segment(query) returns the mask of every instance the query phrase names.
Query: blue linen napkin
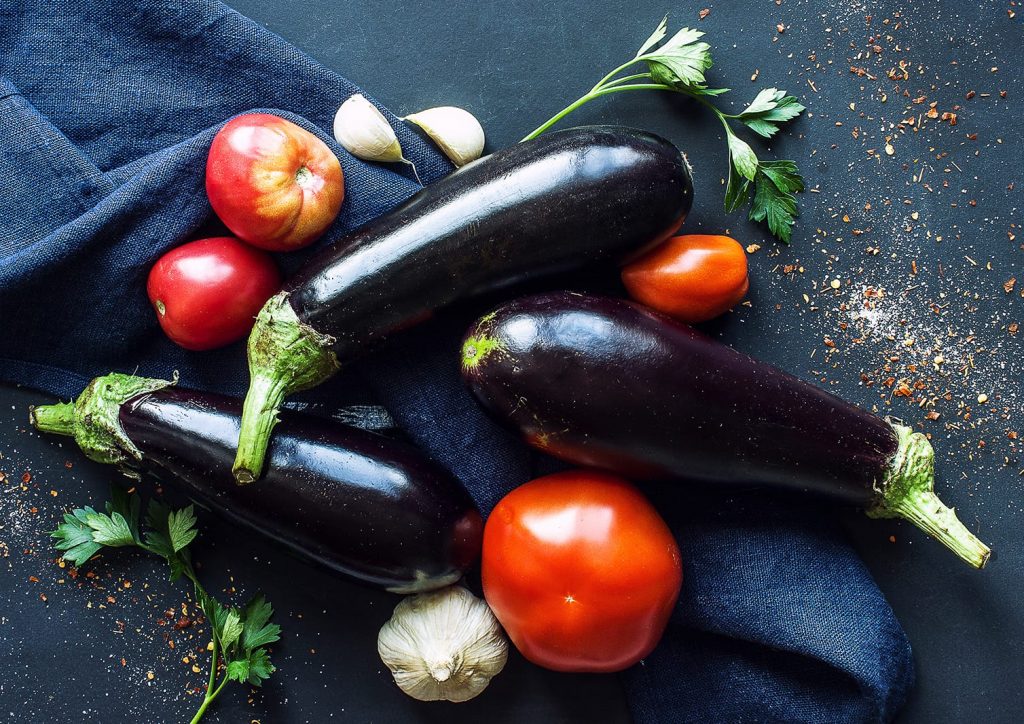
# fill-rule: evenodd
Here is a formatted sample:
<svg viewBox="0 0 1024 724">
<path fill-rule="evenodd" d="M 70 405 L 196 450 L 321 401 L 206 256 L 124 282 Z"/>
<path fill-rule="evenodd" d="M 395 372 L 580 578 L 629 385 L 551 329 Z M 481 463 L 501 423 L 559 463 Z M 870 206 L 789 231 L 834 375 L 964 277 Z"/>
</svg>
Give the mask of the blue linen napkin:
<svg viewBox="0 0 1024 724">
<path fill-rule="evenodd" d="M 145 296 L 145 279 L 152 262 L 166 250 L 194 237 L 222 232 L 206 200 L 203 184 L 206 150 L 221 122 L 238 113 L 266 107 L 319 135 L 340 157 L 347 183 L 344 208 L 323 243 L 328 243 L 400 202 L 419 188 L 404 168 L 362 163 L 341 150 L 326 131 L 340 102 L 359 89 L 248 19 L 212 0 L 60 1 L 46 3 L 6 2 L 0 10 L 0 378 L 71 398 L 94 376 L 115 370 L 165 377 L 178 369 L 187 386 L 242 394 L 247 381 L 242 344 L 202 354 L 181 351 L 162 336 Z M 623 675 L 632 710 L 637 722 L 756 721 L 858 722 L 890 720 L 902 704 L 913 679 L 912 655 L 904 633 L 862 563 L 830 524 L 831 513 L 800 503 L 765 500 L 756 494 L 700 497 L 672 485 L 647 488 L 678 536 L 686 569 L 682 597 L 662 643 L 649 658 Z M 551 466 L 485 417 L 458 381 L 457 340 L 480 305 L 467 304 L 395 339 L 309 395 L 316 400 L 345 400 L 352 387 L 370 388 L 410 436 L 463 480 L 485 512 L 509 489 Z M 385 110 L 425 183 L 451 170 L 444 158 Z M 286 272 L 301 264 L 308 251 L 279 256 Z"/>
</svg>

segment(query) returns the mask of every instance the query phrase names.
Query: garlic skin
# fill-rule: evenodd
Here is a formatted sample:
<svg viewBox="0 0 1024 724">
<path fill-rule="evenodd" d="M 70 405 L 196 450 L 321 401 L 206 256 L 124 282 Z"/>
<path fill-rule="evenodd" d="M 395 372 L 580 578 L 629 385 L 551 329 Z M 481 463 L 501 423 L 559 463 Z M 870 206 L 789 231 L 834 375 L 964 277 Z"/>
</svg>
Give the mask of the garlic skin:
<svg viewBox="0 0 1024 724">
<path fill-rule="evenodd" d="M 405 162 L 402 151 L 394 130 L 380 111 L 361 94 L 354 94 L 341 105 L 335 116 L 333 126 L 334 136 L 345 149 L 358 158 L 369 161 L 384 162 Z"/>
<path fill-rule="evenodd" d="M 444 106 L 429 109 L 406 116 L 403 120 L 413 123 L 421 128 L 440 148 L 455 165 L 460 167 L 481 156 L 485 141 L 484 132 L 480 123 L 472 114 L 461 108 L 450 106 Z"/>
<path fill-rule="evenodd" d="M 391 671 L 398 686 L 409 696 L 422 701 L 443 700 L 461 702 L 474 698 L 486 688 L 491 678 L 502 670 L 507 660 L 508 644 L 502 629 L 487 604 L 462 586 L 454 586 L 405 598 L 396 606 L 392 618 L 381 628 L 378 638 L 378 651 L 381 658 Z"/>
</svg>

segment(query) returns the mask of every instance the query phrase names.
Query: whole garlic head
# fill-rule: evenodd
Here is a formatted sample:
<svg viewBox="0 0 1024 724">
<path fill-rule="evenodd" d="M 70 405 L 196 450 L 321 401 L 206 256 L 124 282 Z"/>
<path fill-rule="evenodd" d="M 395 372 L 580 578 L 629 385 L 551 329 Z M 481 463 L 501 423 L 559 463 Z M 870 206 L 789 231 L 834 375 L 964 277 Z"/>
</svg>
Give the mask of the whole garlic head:
<svg viewBox="0 0 1024 724">
<path fill-rule="evenodd" d="M 361 94 L 354 94 L 341 105 L 335 116 L 333 127 L 335 137 L 344 148 L 358 158 L 369 161 L 386 162 L 396 162 L 405 161 L 400 145 L 394 130 L 380 111 Z"/>
<path fill-rule="evenodd" d="M 421 701 L 446 700 L 456 702 L 467 701 L 483 691 L 492 677 L 501 672 L 507 660 L 508 644 L 499 624 L 486 603 L 461 586 L 455 585 L 440 590 L 407 597 L 396 606 L 392 618 L 381 628 L 378 638 L 378 651 L 381 658 L 391 671 L 398 686 L 407 694 Z"/>
<path fill-rule="evenodd" d="M 484 132 L 480 123 L 471 113 L 458 107 L 445 106 L 428 109 L 405 117 L 403 119 L 420 127 L 441 149 L 456 166 L 461 166 L 480 157 L 485 143 Z"/>
</svg>

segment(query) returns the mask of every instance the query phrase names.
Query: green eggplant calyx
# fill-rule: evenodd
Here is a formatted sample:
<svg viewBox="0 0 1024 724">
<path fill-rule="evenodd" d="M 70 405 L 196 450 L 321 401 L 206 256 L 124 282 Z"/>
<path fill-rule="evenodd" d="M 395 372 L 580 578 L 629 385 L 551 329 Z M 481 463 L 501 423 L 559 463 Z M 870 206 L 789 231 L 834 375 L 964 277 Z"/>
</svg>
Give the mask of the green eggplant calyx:
<svg viewBox="0 0 1024 724">
<path fill-rule="evenodd" d="M 301 322 L 287 299 L 287 292 L 282 292 L 269 299 L 258 315 L 248 341 L 248 363 L 250 375 L 250 386 L 245 398 L 238 445 L 233 471 L 236 481 L 241 484 L 250 483 L 258 478 L 262 470 L 271 432 L 278 421 L 278 409 L 288 395 L 318 385 L 340 370 L 339 360 L 331 348 L 335 339 Z"/>
<path fill-rule="evenodd" d="M 128 437 L 121 426 L 119 417 L 121 406 L 132 399 L 177 384 L 177 373 L 171 381 L 114 373 L 95 378 L 83 391 L 74 403 L 64 403 L 34 407 L 30 411 L 30 422 L 41 431 L 73 436 L 86 456 L 97 462 L 128 468 L 143 458 L 142 453 Z"/>
<path fill-rule="evenodd" d="M 479 320 L 473 334 L 466 338 L 461 348 L 461 364 L 464 371 L 469 371 L 477 368 L 487 357 L 496 352 L 503 352 L 505 348 L 503 344 L 491 335 L 492 323 L 496 315 L 492 312 Z"/>
<path fill-rule="evenodd" d="M 890 422 L 898 438 L 899 446 L 885 479 L 876 491 L 879 495 L 875 505 L 865 512 L 872 518 L 904 518 L 944 544 L 966 562 L 979 569 L 985 566 L 991 555 L 991 550 L 962 524 L 956 515 L 955 510 L 944 505 L 934 491 L 934 451 L 929 441 L 922 433 L 914 432 L 908 427 Z"/>
</svg>

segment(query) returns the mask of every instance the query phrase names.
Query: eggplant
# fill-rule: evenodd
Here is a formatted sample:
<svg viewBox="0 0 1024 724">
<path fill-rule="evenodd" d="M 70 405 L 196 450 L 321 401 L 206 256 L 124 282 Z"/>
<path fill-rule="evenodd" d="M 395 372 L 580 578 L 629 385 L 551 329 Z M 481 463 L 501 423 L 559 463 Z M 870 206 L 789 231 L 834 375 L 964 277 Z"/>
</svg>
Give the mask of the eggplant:
<svg viewBox="0 0 1024 724">
<path fill-rule="evenodd" d="M 864 508 L 870 517 L 904 517 L 949 547 L 969 564 L 981 569 L 990 557 L 990 549 L 968 531 L 934 493 L 934 452 L 925 435 L 874 415 L 763 362 L 757 361 L 686 326 L 627 300 L 561 292 L 525 297 L 506 304 L 478 320 L 464 339 L 461 352 L 462 375 L 475 397 L 493 416 L 518 430 L 529 444 L 566 462 L 602 468 L 636 479 L 687 480 L 716 485 L 755 485 L 816 495 Z"/>
<path fill-rule="evenodd" d="M 244 528 L 263 535 L 305 559 L 358 580 L 399 593 L 429 590 L 454 583 L 477 558 L 482 538 L 482 519 L 465 489 L 441 467 L 407 444 L 329 420 L 287 412 L 269 450 L 265 484 L 239 487 L 228 472 L 240 423 L 241 402 L 232 398 L 171 387 L 167 381 L 113 374 L 93 380 L 76 402 L 34 407 L 30 421 L 41 431 L 73 435 L 86 455 L 96 461 L 115 464 L 134 478 L 141 472 L 153 473 L 201 505 Z"/>
<path fill-rule="evenodd" d="M 406 203 L 339 240 L 305 265 L 261 311 L 247 343 L 250 380 L 233 471 L 240 484 L 258 478 L 277 410 L 287 394 L 317 385 L 377 340 L 428 318 L 434 311 L 461 298 L 510 285 L 542 274 L 563 271 L 602 259 L 618 258 L 664 240 L 679 228 L 691 207 L 693 192 L 689 169 L 681 153 L 669 142 L 651 133 L 616 127 L 585 127 L 553 133 L 525 142 L 469 164 L 411 197 Z"/>
</svg>

